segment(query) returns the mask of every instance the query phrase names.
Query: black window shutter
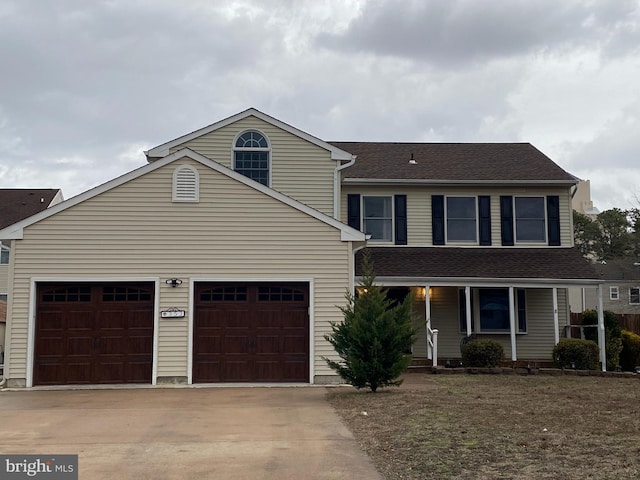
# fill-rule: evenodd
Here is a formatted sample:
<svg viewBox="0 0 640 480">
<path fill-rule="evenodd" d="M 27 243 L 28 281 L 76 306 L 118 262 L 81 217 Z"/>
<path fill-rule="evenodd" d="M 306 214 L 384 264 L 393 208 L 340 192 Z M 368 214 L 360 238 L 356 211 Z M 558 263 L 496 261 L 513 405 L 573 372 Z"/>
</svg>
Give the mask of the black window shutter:
<svg viewBox="0 0 640 480">
<path fill-rule="evenodd" d="M 395 209 L 395 245 L 407 245 L 407 195 L 395 195 L 394 201 Z"/>
<path fill-rule="evenodd" d="M 517 289 L 517 308 L 518 330 L 520 332 L 527 332 L 526 311 L 526 297 L 524 289 Z"/>
<path fill-rule="evenodd" d="M 433 245 L 445 245 L 444 228 L 444 195 L 432 195 L 432 241 Z"/>
<path fill-rule="evenodd" d="M 551 246 L 560 246 L 561 242 L 560 235 L 560 223 L 559 200 L 559 196 L 548 196 L 547 198 L 548 238 L 548 244 Z"/>
<path fill-rule="evenodd" d="M 358 230 L 361 230 L 360 207 L 360 194 L 348 194 L 347 196 L 348 216 L 348 225 Z"/>
<path fill-rule="evenodd" d="M 478 199 L 479 221 L 479 242 L 481 246 L 491 246 L 491 224 L 490 201 L 490 196 L 479 196 Z"/>
<path fill-rule="evenodd" d="M 502 245 L 506 246 L 510 246 L 514 245 L 513 205 L 513 200 L 512 196 L 501 196 L 500 199 L 501 225 L 501 233 Z"/>
</svg>

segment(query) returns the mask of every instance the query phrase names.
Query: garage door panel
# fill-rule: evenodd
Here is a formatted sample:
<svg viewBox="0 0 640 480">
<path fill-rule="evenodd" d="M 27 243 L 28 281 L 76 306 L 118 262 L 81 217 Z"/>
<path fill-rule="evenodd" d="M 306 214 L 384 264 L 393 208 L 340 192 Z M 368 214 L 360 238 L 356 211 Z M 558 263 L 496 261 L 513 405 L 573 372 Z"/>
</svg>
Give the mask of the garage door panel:
<svg viewBox="0 0 640 480">
<path fill-rule="evenodd" d="M 282 353 L 290 356 L 294 354 L 306 355 L 307 349 L 304 345 L 308 338 L 304 335 L 286 335 L 282 340 Z"/>
<path fill-rule="evenodd" d="M 37 293 L 34 368 L 34 385 L 123 383 L 150 383 L 153 357 L 153 295 L 154 287 L 152 283 L 113 284 L 86 283 L 61 285 L 49 284 L 38 284 Z"/>
<path fill-rule="evenodd" d="M 219 381 L 232 382 L 245 382 L 252 381 L 252 376 L 248 360 L 244 359 L 236 359 L 232 358 L 228 358 L 221 362 L 222 370 L 222 375 Z"/>
<path fill-rule="evenodd" d="M 92 363 L 88 361 L 82 362 L 69 361 L 63 367 L 59 366 L 55 368 L 64 368 L 64 371 L 50 372 L 50 375 L 56 377 L 65 377 L 69 379 L 69 383 L 78 384 L 89 384 L 90 382 L 88 379 L 92 370 Z"/>
<path fill-rule="evenodd" d="M 193 343 L 193 382 L 283 382 L 307 382 L 309 378 L 309 343 L 308 284 L 264 284 L 252 283 L 208 284 L 196 284 Z M 294 366 L 287 366 L 290 361 Z"/>
</svg>

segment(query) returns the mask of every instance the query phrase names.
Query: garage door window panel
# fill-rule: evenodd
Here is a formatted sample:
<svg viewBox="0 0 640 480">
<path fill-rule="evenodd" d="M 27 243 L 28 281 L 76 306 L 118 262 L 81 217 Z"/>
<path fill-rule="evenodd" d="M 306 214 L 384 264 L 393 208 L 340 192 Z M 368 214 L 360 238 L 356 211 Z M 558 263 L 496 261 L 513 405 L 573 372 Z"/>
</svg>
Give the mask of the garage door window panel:
<svg viewBox="0 0 640 480">
<path fill-rule="evenodd" d="M 91 293 L 91 287 L 87 286 L 70 286 L 59 288 L 46 290 L 42 292 L 41 299 L 42 302 L 91 302 L 92 298 Z"/>
<path fill-rule="evenodd" d="M 226 287 L 220 287 L 214 288 L 200 292 L 200 301 L 205 302 L 243 302 L 247 301 L 247 288 L 240 286 L 230 286 Z"/>
</svg>

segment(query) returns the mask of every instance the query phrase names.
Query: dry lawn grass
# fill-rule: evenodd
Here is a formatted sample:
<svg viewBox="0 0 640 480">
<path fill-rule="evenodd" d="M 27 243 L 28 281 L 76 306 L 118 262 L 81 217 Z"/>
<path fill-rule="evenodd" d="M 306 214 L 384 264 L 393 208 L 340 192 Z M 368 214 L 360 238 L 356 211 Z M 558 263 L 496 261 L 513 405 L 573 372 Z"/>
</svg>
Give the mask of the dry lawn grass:
<svg viewBox="0 0 640 480">
<path fill-rule="evenodd" d="M 330 388 L 327 397 L 386 479 L 640 479 L 640 379 L 563 376 L 461 375 L 435 375 L 414 373 L 406 375 L 404 384 L 399 388 L 389 388 L 374 394 L 349 388 Z"/>
</svg>

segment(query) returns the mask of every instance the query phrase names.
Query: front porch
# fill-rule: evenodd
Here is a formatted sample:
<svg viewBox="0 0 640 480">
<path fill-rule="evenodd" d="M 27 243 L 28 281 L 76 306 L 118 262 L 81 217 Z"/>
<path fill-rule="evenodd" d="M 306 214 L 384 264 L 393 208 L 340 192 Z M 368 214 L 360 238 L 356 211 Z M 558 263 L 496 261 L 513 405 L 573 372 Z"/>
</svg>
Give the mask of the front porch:
<svg viewBox="0 0 640 480">
<path fill-rule="evenodd" d="M 602 285 L 590 264 L 574 248 L 445 248 L 423 247 L 377 247 L 369 249 L 377 283 L 386 287 L 393 298 L 399 299 L 412 290 L 415 296 L 414 307 L 417 336 L 411 350 L 414 358 L 426 358 L 434 365 L 443 365 L 448 360 L 453 363 L 461 358 L 461 342 L 468 337 L 493 339 L 503 345 L 506 362 L 526 365 L 532 362 L 552 362 L 553 348 L 565 334 L 566 326 L 570 324 L 568 288 L 574 286 L 596 287 L 600 304 L 599 312 L 598 337 L 602 370 L 606 370 L 606 354 L 604 346 L 604 319 L 602 313 Z M 356 259 L 356 284 L 361 262 Z"/>
</svg>

